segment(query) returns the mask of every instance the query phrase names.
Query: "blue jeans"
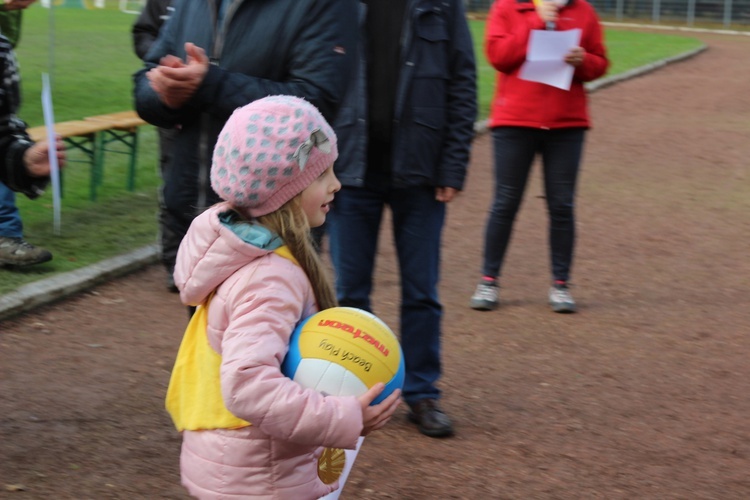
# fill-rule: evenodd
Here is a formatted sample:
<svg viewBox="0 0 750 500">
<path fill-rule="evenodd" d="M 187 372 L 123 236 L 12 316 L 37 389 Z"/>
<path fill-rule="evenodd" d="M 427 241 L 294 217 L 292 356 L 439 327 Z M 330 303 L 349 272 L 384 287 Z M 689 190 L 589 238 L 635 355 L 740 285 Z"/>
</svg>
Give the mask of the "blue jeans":
<svg viewBox="0 0 750 500">
<path fill-rule="evenodd" d="M 0 237 L 5 237 L 22 238 L 22 223 L 20 214 L 16 204 L 16 196 L 14 192 L 4 184 L 0 182 Z"/>
<path fill-rule="evenodd" d="M 420 187 L 380 190 L 365 188 L 344 187 L 336 196 L 328 221 L 330 254 L 336 271 L 336 290 L 340 305 L 372 311 L 370 297 L 373 287 L 373 278 L 381 221 L 385 206 L 389 206 L 392 212 L 394 240 L 399 263 L 401 283 L 400 338 L 405 361 L 406 373 L 403 397 L 409 404 L 425 398 L 439 398 L 440 392 L 435 385 L 441 374 L 441 351 L 440 346 L 442 309 L 438 295 L 441 233 L 445 217 L 445 204 L 435 200 L 435 188 Z"/>
<path fill-rule="evenodd" d="M 535 154 L 540 153 L 542 158 L 544 186 L 549 220 L 549 240 L 552 275 L 554 280 L 569 281 L 575 240 L 574 202 L 577 177 L 583 149 L 585 130 L 581 128 L 549 130 L 515 127 L 499 127 L 493 129 L 494 160 L 495 166 L 495 191 L 486 228 L 482 273 L 486 276 L 497 277 L 501 275 L 502 264 L 511 236 L 514 220 L 521 202 Z"/>
</svg>

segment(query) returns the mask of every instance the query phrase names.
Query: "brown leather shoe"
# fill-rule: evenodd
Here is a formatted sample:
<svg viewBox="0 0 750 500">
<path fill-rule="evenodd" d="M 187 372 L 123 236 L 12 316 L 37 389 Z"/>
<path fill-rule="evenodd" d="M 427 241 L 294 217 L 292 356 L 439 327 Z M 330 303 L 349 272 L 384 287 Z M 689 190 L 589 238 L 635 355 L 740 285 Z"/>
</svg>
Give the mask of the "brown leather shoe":
<svg viewBox="0 0 750 500">
<path fill-rule="evenodd" d="M 436 399 L 423 399 L 409 405 L 411 410 L 408 415 L 408 419 L 413 423 L 417 424 L 418 428 L 421 433 L 430 437 L 447 437 L 452 436 L 454 432 L 451 420 L 440 408 Z"/>
</svg>

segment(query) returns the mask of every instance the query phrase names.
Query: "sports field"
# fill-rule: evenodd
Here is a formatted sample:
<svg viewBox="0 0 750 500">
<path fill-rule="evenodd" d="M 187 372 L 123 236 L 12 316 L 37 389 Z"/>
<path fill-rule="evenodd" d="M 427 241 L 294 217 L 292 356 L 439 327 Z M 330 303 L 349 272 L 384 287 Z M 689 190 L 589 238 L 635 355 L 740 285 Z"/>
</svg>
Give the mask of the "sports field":
<svg viewBox="0 0 750 500">
<path fill-rule="evenodd" d="M 545 207 L 535 170 L 509 249 L 499 310 L 487 313 L 471 310 L 467 303 L 476 283 L 484 221 L 492 184 L 490 136 L 476 138 L 466 191 L 450 206 L 444 237 L 441 296 L 445 309 L 443 345 L 443 406 L 456 423 L 456 438 L 441 440 L 426 438 L 407 422 L 403 407 L 385 429 L 367 437 L 341 499 L 346 500 L 394 500 L 750 499 L 750 363 L 750 280 L 750 224 L 750 172 L 747 160 L 750 107 L 750 38 L 701 34 L 709 48 L 696 57 L 598 91 L 590 97 L 594 126 L 588 138 L 577 202 L 579 237 L 572 289 L 581 310 L 576 315 L 553 314 L 546 303 L 548 268 Z M 179 481 L 180 438 L 164 409 L 164 396 L 175 354 L 187 321 L 186 309 L 163 286 L 164 270 L 157 265 L 0 325 L 0 497 L 10 499 L 188 499 Z M 396 330 L 398 323 L 398 272 L 388 227 L 383 230 L 373 300 L 376 314 Z"/>
<path fill-rule="evenodd" d="M 24 100 L 21 115 L 31 126 L 43 123 L 40 97 L 42 72 L 49 72 L 52 77 L 56 121 L 81 119 L 86 116 L 120 111 L 132 107 L 132 75 L 141 65 L 133 52 L 130 28 L 136 16 L 118 11 L 119 3 L 107 0 L 105 9 L 91 9 L 60 7 L 51 11 L 35 4 L 25 12 L 23 32 L 17 55 L 21 66 Z M 24 284 L 64 272 L 74 270 L 155 242 L 158 175 L 156 164 L 156 133 L 152 127 L 142 127 L 140 137 L 139 158 L 135 192 L 125 191 L 126 156 L 113 153 L 106 153 L 104 178 L 96 203 L 89 200 L 89 172 L 79 152 L 70 151 L 71 164 L 66 168 L 61 236 L 54 236 L 50 193 L 35 201 L 18 198 L 28 241 L 53 251 L 54 259 L 46 264 L 15 270 L 0 269 L 0 294 L 9 292 Z M 606 34 L 613 66 L 611 75 L 690 50 L 701 44 L 694 37 L 682 35 L 642 33 L 609 29 Z M 486 64 L 482 50 L 484 21 L 471 21 L 478 64 L 480 112 L 486 117 L 496 72 Z M 91 5 L 86 2 L 72 5 Z"/>
</svg>

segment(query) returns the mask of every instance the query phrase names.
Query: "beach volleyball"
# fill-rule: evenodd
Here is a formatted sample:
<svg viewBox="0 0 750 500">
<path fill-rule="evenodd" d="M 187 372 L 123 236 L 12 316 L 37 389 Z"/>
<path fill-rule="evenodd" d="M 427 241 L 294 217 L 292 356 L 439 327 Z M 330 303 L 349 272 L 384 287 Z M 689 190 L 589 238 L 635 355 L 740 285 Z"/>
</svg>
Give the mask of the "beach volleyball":
<svg viewBox="0 0 750 500">
<path fill-rule="evenodd" d="M 291 336 L 289 349 L 281 368 L 284 374 L 304 387 L 314 389 L 327 395 L 342 396 L 360 396 L 377 383 L 382 382 L 387 387 L 371 404 L 378 404 L 395 390 L 402 388 L 405 374 L 404 362 L 398 338 L 383 321 L 367 311 L 348 307 L 334 307 L 319 312 L 300 322 Z"/>
</svg>

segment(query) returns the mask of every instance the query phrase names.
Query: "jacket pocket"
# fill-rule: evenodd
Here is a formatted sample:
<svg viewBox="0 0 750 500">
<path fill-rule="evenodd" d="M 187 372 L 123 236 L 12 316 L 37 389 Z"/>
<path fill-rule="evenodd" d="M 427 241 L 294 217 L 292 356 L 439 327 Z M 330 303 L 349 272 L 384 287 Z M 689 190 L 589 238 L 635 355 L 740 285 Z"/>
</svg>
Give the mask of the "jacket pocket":
<svg viewBox="0 0 750 500">
<path fill-rule="evenodd" d="M 414 108 L 414 122 L 419 125 L 421 125 L 433 130 L 442 130 L 445 120 L 445 112 L 444 108 L 429 107 L 425 108 Z"/>
<path fill-rule="evenodd" d="M 405 146 L 408 150 L 408 166 L 410 175 L 422 179 L 421 183 L 431 185 L 435 182 L 441 154 L 445 123 L 445 109 L 440 107 L 415 107 L 413 111 L 412 121 Z"/>
<path fill-rule="evenodd" d="M 365 161 L 366 141 L 367 131 L 364 120 L 359 117 L 357 110 L 349 106 L 345 106 L 340 109 L 334 121 L 333 129 L 337 137 L 338 151 L 338 157 L 334 164 L 334 170 L 340 181 L 346 186 L 361 185 L 364 181 L 366 166 Z"/>
<path fill-rule="evenodd" d="M 447 22 L 444 11 L 438 7 L 435 7 L 418 12 L 415 27 L 416 42 L 418 50 L 418 59 L 416 63 L 415 78 L 442 78 L 447 79 L 449 75 L 448 66 L 448 55 L 449 35 Z"/>
</svg>

